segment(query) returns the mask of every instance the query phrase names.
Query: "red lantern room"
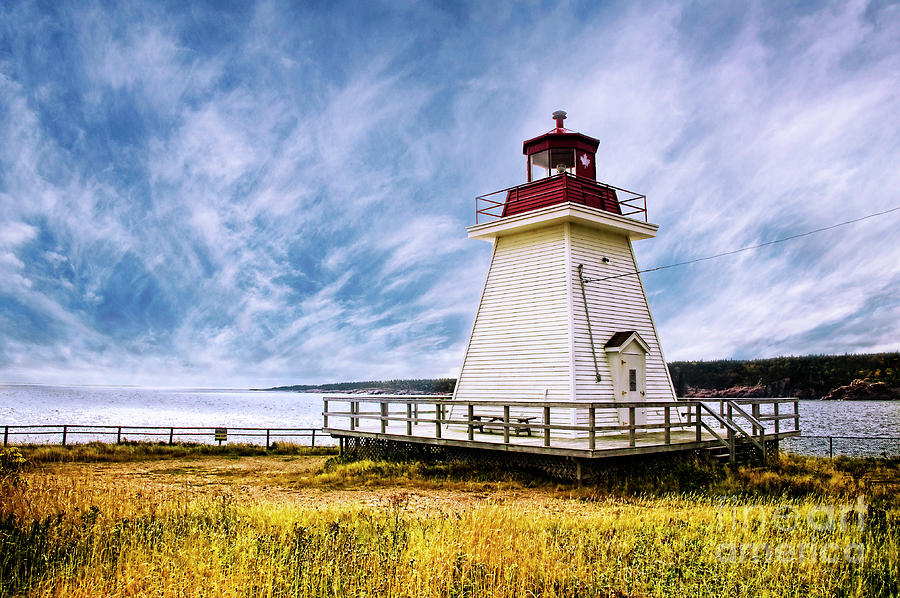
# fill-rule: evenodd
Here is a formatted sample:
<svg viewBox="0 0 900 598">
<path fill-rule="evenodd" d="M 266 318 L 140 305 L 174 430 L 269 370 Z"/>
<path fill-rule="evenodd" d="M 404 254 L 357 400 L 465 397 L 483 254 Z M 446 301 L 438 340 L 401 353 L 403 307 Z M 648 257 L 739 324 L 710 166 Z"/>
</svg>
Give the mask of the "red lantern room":
<svg viewBox="0 0 900 598">
<path fill-rule="evenodd" d="M 563 122 L 566 118 L 566 111 L 557 111 L 552 114 L 557 127 L 544 134 L 524 142 L 522 151 L 527 157 L 527 173 L 528 183 L 509 190 L 501 216 L 518 214 L 561 203 L 572 202 L 590 206 L 618 214 L 622 213 L 615 189 L 596 181 L 595 154 L 600 140 L 564 128 Z"/>
<path fill-rule="evenodd" d="M 528 170 L 527 175 L 529 183 L 557 174 L 565 173 L 596 180 L 595 155 L 600 140 L 564 128 L 563 123 L 567 116 L 566 112 L 561 110 L 553 113 L 556 124 L 555 128 L 544 134 L 523 143 L 523 152 L 527 157 Z"/>
</svg>

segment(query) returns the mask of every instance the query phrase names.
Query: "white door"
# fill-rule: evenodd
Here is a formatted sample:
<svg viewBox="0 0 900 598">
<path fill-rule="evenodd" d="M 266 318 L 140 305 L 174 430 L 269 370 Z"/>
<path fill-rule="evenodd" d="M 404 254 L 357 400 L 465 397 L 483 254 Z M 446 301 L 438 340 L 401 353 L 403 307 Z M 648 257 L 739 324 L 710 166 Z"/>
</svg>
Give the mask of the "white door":
<svg viewBox="0 0 900 598">
<path fill-rule="evenodd" d="M 645 402 L 646 380 L 645 355 L 641 354 L 622 353 L 620 357 L 620 368 L 618 390 L 617 396 L 621 402 Z M 646 424 L 646 410 L 638 407 L 635 411 L 635 425 L 641 425 Z M 629 424 L 629 408 L 619 409 L 619 419 L 621 424 Z"/>
</svg>

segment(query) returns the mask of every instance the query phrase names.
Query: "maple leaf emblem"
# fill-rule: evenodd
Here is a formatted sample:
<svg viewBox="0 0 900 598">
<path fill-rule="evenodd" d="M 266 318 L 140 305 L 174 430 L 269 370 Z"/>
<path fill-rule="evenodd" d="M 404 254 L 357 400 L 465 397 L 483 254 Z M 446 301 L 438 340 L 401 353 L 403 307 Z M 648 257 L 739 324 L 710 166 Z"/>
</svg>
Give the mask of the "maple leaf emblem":
<svg viewBox="0 0 900 598">
<path fill-rule="evenodd" d="M 589 167 L 591 161 L 587 154 L 583 154 L 580 156 L 580 160 L 582 164 L 585 168 Z"/>
</svg>

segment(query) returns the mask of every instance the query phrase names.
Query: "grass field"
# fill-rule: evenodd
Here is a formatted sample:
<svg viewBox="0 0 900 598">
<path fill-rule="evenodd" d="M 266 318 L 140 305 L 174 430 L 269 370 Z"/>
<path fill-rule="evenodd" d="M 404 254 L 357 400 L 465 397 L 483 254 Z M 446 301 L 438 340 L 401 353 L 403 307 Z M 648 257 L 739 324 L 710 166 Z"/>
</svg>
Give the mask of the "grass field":
<svg viewBox="0 0 900 598">
<path fill-rule="evenodd" d="M 900 461 L 783 457 L 768 468 L 729 468 L 694 458 L 651 464 L 625 463 L 583 487 L 557 483 L 532 474 L 480 469 L 460 463 L 339 462 L 331 453 L 286 446 L 268 452 L 250 447 L 169 447 L 162 445 L 91 446 L 23 449 L 24 463 L 10 452 L 3 457 L 4 479 L 0 503 L 0 595 L 11 596 L 633 596 L 899 596 Z"/>
</svg>

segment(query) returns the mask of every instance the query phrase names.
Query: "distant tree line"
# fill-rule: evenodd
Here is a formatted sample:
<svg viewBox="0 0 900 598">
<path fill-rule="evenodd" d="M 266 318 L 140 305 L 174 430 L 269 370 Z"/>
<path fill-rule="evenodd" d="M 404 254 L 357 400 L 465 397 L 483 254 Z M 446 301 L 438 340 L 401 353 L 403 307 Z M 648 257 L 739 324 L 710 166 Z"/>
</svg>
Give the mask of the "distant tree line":
<svg viewBox="0 0 900 598">
<path fill-rule="evenodd" d="M 839 386 L 849 385 L 854 379 L 867 379 L 872 382 L 883 382 L 892 388 L 900 387 L 900 351 L 891 353 L 793 356 L 748 360 L 678 361 L 667 364 L 678 396 L 689 396 L 692 390 L 724 390 L 739 387 L 765 387 L 767 396 L 810 398 L 820 398 Z M 454 378 L 433 379 L 404 379 L 282 386 L 270 390 L 309 392 L 343 392 L 363 390 L 377 390 L 390 393 L 421 394 L 452 393 L 456 383 Z"/>
<path fill-rule="evenodd" d="M 766 386 L 767 396 L 777 396 L 807 398 L 820 398 L 839 386 L 849 385 L 854 379 L 867 379 L 872 382 L 883 382 L 893 388 L 900 387 L 900 353 L 791 356 L 751 360 L 677 361 L 668 364 L 677 396 L 688 396 L 691 389 L 723 390 L 738 387 Z"/>
<path fill-rule="evenodd" d="M 268 390 L 294 391 L 301 392 L 321 391 L 328 392 L 344 392 L 367 389 L 374 389 L 382 391 L 398 393 L 443 394 L 453 392 L 456 382 L 455 378 L 440 378 L 436 379 L 396 379 L 384 381 L 366 381 L 331 383 L 315 385 L 293 385 L 276 387 Z"/>
</svg>

